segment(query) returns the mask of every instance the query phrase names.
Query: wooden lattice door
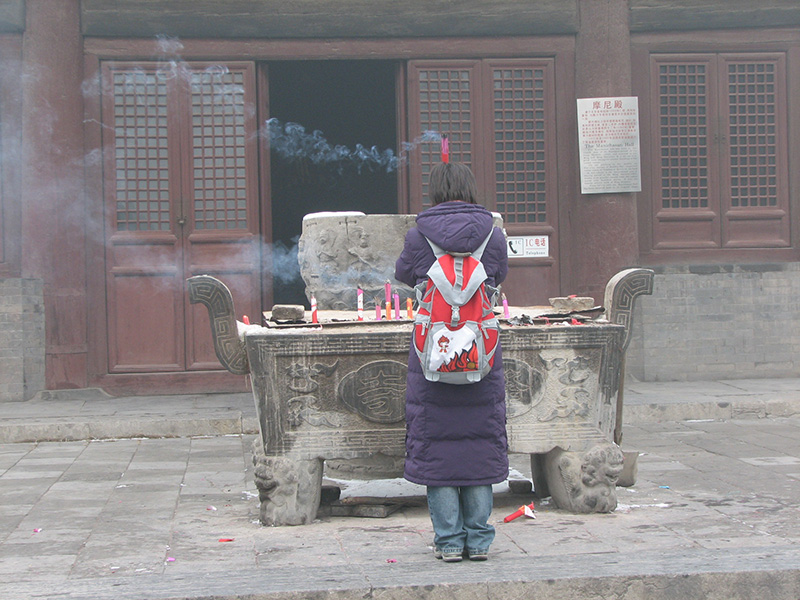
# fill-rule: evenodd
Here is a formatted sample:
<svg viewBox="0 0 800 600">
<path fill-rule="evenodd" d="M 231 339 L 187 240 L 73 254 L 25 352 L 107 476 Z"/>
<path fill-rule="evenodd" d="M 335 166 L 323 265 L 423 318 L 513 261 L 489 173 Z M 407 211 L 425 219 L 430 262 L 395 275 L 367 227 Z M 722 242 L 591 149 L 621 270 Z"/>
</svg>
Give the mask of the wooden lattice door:
<svg viewBox="0 0 800 600">
<path fill-rule="evenodd" d="M 106 229 L 108 373 L 132 373 L 220 369 L 212 348 L 208 318 L 201 307 L 190 306 L 186 297 L 185 278 L 202 273 L 216 275 L 231 288 L 237 308 L 252 315 L 260 314 L 260 287 L 257 164 L 254 67 L 250 62 L 225 65 L 108 63 L 103 66 L 103 126 Z"/>
<path fill-rule="evenodd" d="M 482 204 L 503 216 L 505 228 L 513 243 L 509 246 L 509 276 L 502 287 L 515 305 L 542 304 L 560 292 L 556 155 L 556 120 L 554 63 L 553 59 L 499 59 L 467 61 L 411 61 L 408 71 L 409 137 L 413 138 L 428 130 L 449 134 L 450 160 L 468 164 L 475 174 Z M 411 210 L 416 212 L 428 207 L 427 184 L 430 168 L 440 160 L 438 142 L 423 142 L 414 147 L 409 164 Z M 520 244 L 542 244 L 534 249 L 524 248 Z"/>
</svg>

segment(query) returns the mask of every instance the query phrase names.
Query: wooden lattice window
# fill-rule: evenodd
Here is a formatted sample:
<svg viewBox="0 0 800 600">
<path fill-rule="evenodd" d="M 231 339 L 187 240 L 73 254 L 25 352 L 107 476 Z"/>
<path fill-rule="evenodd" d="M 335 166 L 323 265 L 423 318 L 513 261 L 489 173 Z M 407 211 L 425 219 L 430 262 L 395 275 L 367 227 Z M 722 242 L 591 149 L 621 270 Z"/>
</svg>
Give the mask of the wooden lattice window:
<svg viewBox="0 0 800 600">
<path fill-rule="evenodd" d="M 496 208 L 504 217 L 506 223 L 545 222 L 547 218 L 546 187 L 546 162 L 547 150 L 546 139 L 545 68 L 512 68 L 492 69 L 494 131 Z"/>
<path fill-rule="evenodd" d="M 472 135 L 473 121 L 472 117 L 473 103 L 471 85 L 471 70 L 467 68 L 433 68 L 419 71 L 419 114 L 422 131 L 431 131 L 448 134 L 450 159 L 472 166 Z M 428 178 L 431 167 L 441 161 L 441 147 L 438 141 L 423 143 L 420 148 L 420 160 L 422 172 L 422 184 L 423 206 L 431 206 L 428 197 Z"/>
<path fill-rule="evenodd" d="M 162 231 L 170 229 L 169 177 L 167 119 L 167 84 L 156 71 L 133 70 L 129 71 L 118 71 L 113 74 L 113 97 L 116 191 L 116 227 L 118 231 Z"/>
<path fill-rule="evenodd" d="M 506 225 L 524 228 L 553 225 L 555 221 L 554 186 L 547 181 L 554 179 L 555 149 L 555 97 L 552 59 L 488 59 L 480 61 L 415 61 L 410 64 L 410 106 L 409 125 L 411 139 L 428 130 L 449 134 L 450 160 L 468 164 L 476 175 L 481 203 L 501 214 Z M 428 177 L 431 167 L 441 161 L 439 138 L 419 144 L 410 166 L 411 204 L 415 210 L 428 208 Z"/>
<path fill-rule="evenodd" d="M 781 53 L 651 55 L 651 113 L 656 120 L 652 130 L 653 156 L 659 160 L 652 173 L 653 208 L 653 248 L 658 249 L 681 249 L 768 248 L 789 247 L 790 209 L 788 186 L 788 109 L 786 55 Z"/>
<path fill-rule="evenodd" d="M 196 229 L 247 229 L 247 186 L 245 152 L 245 112 L 243 72 L 213 69 L 191 74 L 191 95 L 193 158 L 194 222 Z"/>
<path fill-rule="evenodd" d="M 731 206 L 736 209 L 755 207 L 777 207 L 779 203 L 778 192 L 778 156 L 776 75 L 776 64 L 761 62 L 732 62 L 727 64 L 729 120 Z"/>
<path fill-rule="evenodd" d="M 707 113 L 708 91 L 708 66 L 701 62 L 659 65 L 658 79 L 661 182 L 661 193 L 662 209 L 708 208 L 709 202 L 708 155 L 709 151 Z"/>
</svg>

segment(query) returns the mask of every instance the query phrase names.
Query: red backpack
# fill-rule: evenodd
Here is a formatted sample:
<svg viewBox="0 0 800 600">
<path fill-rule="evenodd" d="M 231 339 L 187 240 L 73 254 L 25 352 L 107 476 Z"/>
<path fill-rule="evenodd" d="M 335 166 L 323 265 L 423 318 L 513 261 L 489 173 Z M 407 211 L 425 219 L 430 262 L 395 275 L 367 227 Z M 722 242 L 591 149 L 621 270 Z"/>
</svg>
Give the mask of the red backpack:
<svg viewBox="0 0 800 600">
<path fill-rule="evenodd" d="M 427 272 L 427 281 L 420 283 L 415 289 L 419 308 L 415 321 L 413 343 L 427 380 L 453 384 L 467 384 L 477 382 L 491 370 L 499 335 L 498 321 L 493 312 L 499 290 L 486 283 L 487 275 L 480 259 L 493 232 L 492 231 L 473 253 L 460 253 L 446 252 L 426 238 L 437 259 Z"/>
</svg>

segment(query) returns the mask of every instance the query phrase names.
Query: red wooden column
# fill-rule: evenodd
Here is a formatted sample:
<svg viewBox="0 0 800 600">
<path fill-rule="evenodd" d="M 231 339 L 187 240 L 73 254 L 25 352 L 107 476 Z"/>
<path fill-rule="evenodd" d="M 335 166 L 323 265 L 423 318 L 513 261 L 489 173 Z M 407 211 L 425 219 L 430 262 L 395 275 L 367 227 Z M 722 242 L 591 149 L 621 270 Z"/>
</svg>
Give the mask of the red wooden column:
<svg viewBox="0 0 800 600">
<path fill-rule="evenodd" d="M 83 66 L 79 0 L 26 0 L 26 26 L 23 43 L 22 136 L 22 276 L 43 280 L 45 308 L 46 385 L 49 389 L 86 387 L 86 281 L 85 258 L 87 219 L 100 221 L 100 215 L 85 215 L 83 171 L 83 112 L 81 90 Z"/>
<path fill-rule="evenodd" d="M 570 247 L 570 266 L 564 274 L 563 292 L 592 296 L 600 303 L 608 280 L 622 268 L 636 264 L 638 259 L 638 241 L 636 207 L 636 194 L 630 193 L 577 195 L 573 202 L 568 238 L 561 241 Z M 628 4 L 627 0 L 579 0 L 580 28 L 576 43 L 576 97 L 581 98 L 631 96 L 631 67 Z M 579 178 L 579 164 L 575 163 L 575 177 Z"/>
</svg>

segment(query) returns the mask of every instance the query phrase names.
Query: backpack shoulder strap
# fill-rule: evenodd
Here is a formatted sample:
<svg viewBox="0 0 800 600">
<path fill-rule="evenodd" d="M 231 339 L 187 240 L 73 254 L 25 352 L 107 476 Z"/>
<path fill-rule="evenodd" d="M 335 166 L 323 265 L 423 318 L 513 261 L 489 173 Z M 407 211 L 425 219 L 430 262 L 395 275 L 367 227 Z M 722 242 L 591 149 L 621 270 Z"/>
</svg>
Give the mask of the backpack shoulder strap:
<svg viewBox="0 0 800 600">
<path fill-rule="evenodd" d="M 450 254 L 457 257 L 464 257 L 471 256 L 477 260 L 480 261 L 487 245 L 493 234 L 494 226 L 492 229 L 476 250 L 470 253 L 466 253 L 450 252 L 446 251 L 425 236 L 423 236 L 430 246 L 436 258 L 438 259 L 445 255 Z"/>
<path fill-rule="evenodd" d="M 424 238 L 427 242 L 433 251 L 434 255 L 437 260 L 447 254 L 447 252 L 443 250 L 440 246 L 436 245 L 432 240 L 423 235 Z"/>
<path fill-rule="evenodd" d="M 494 231 L 494 226 L 492 228 L 487 236 L 483 241 L 479 247 L 472 253 L 473 258 L 480 261 L 487 245 L 492 236 Z"/>
</svg>

